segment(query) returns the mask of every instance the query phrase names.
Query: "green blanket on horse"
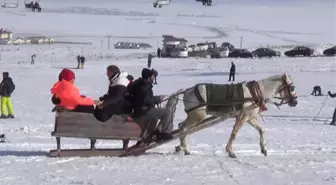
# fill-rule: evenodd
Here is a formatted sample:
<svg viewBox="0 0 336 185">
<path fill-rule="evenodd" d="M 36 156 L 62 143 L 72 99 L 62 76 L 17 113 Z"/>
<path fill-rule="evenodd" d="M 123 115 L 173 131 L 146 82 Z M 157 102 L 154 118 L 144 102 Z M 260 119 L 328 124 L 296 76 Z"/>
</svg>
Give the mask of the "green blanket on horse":
<svg viewBox="0 0 336 185">
<path fill-rule="evenodd" d="M 215 84 L 207 83 L 209 84 L 204 84 L 206 87 L 207 103 L 206 101 L 207 107 L 207 111 L 210 112 L 219 112 L 228 113 L 234 110 L 234 109 L 239 110 L 242 108 L 244 101 L 242 101 L 244 98 L 244 94 L 243 90 L 242 83 L 236 84 Z"/>
</svg>

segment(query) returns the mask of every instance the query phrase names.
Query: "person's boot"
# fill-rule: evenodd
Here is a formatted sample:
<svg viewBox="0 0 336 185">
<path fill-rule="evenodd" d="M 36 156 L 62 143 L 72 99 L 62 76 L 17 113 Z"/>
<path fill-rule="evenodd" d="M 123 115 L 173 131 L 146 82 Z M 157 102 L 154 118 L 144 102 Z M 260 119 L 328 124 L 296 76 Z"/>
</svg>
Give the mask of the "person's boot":
<svg viewBox="0 0 336 185">
<path fill-rule="evenodd" d="M 6 119 L 8 117 L 6 115 L 2 115 L 1 114 L 0 119 Z"/>
<path fill-rule="evenodd" d="M 13 118 L 15 118 L 14 115 L 8 115 L 7 118 L 15 119 Z"/>
<path fill-rule="evenodd" d="M 158 139 L 159 141 L 163 141 L 173 139 L 173 135 L 169 133 L 161 132 L 158 134 Z"/>
<path fill-rule="evenodd" d="M 336 122 L 331 122 L 330 125 L 335 126 L 336 126 Z"/>
<path fill-rule="evenodd" d="M 159 142 L 172 139 L 173 138 L 172 134 L 164 132 L 160 132 L 159 130 L 156 130 L 153 135 L 155 136 L 153 138 L 155 142 Z"/>
</svg>

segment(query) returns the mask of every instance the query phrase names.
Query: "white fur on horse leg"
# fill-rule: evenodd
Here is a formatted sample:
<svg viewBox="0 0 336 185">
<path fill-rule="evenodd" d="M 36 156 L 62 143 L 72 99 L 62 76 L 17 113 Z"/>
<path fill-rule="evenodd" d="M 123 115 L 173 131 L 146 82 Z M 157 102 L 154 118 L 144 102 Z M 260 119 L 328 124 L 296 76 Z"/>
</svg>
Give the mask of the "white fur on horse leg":
<svg viewBox="0 0 336 185">
<path fill-rule="evenodd" d="M 236 137 L 236 136 L 240 129 L 246 121 L 246 118 L 244 117 L 237 117 L 236 120 L 235 124 L 231 133 L 230 139 L 229 140 L 226 146 L 226 150 L 231 158 L 236 158 L 236 156 L 234 152 L 232 150 L 232 144 Z"/>
<path fill-rule="evenodd" d="M 255 118 L 253 119 L 252 119 L 248 121 L 247 122 L 258 131 L 260 136 L 260 140 L 259 144 L 261 149 L 261 153 L 265 155 L 263 156 L 267 156 L 267 152 L 265 144 L 265 140 L 264 131 L 263 127 L 260 125 L 259 121 Z"/>
<path fill-rule="evenodd" d="M 175 146 L 175 152 L 178 153 L 185 150 L 186 144 L 186 140 L 185 142 L 186 137 L 185 135 L 181 135 L 179 138 L 180 144 L 181 145 Z M 184 132 L 186 130 L 184 126 L 185 126 L 185 122 L 188 120 L 186 118 L 186 120 L 178 124 L 179 130 L 179 132 Z"/>
</svg>

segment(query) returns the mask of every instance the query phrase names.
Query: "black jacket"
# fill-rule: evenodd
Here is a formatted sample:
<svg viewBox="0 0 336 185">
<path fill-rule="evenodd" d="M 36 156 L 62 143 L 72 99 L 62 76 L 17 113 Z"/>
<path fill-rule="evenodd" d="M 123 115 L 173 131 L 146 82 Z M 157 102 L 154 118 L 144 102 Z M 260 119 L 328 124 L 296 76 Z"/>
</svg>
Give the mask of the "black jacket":
<svg viewBox="0 0 336 185">
<path fill-rule="evenodd" d="M 15 89 L 15 84 L 13 82 L 11 77 L 4 77 L 1 83 L 0 84 L 0 95 L 4 97 L 10 97 L 13 92 Z"/>
<path fill-rule="evenodd" d="M 106 94 L 99 98 L 99 100 L 103 101 L 103 109 L 110 114 L 115 114 L 124 113 L 124 105 L 123 103 L 124 99 L 124 95 L 127 89 L 127 85 L 129 84 L 129 80 L 127 78 L 126 79 L 127 75 L 126 73 L 121 73 L 110 79 L 110 82 L 107 94 Z"/>
<path fill-rule="evenodd" d="M 235 68 L 235 64 L 231 64 L 230 73 L 235 73 L 236 69 Z"/>
<path fill-rule="evenodd" d="M 153 86 L 150 84 L 146 82 L 141 78 L 135 80 L 130 86 L 129 85 L 125 94 L 125 99 L 129 101 L 131 103 L 133 110 L 133 116 L 135 117 L 139 117 L 144 115 L 147 114 L 150 109 L 154 108 L 156 104 L 160 103 L 160 99 L 159 96 L 154 96 L 152 88 Z"/>
</svg>

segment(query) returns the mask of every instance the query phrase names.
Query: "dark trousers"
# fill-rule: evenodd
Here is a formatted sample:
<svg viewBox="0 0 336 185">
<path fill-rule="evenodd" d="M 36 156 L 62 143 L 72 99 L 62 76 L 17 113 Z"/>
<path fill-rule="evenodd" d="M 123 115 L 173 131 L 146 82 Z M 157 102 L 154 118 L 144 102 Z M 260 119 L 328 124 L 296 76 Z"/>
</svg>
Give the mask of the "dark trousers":
<svg viewBox="0 0 336 185">
<path fill-rule="evenodd" d="M 330 125 L 336 125 L 336 107 L 333 114 L 333 117 L 331 122 Z"/>
<path fill-rule="evenodd" d="M 152 60 L 150 59 L 148 59 L 147 66 L 149 69 L 151 66 Z"/>
<path fill-rule="evenodd" d="M 154 133 L 156 129 L 160 132 L 166 133 L 170 133 L 173 129 L 173 119 L 172 121 L 170 114 L 171 116 L 170 110 L 166 108 L 153 108 L 149 110 L 149 112 L 145 115 L 140 117 L 134 118 L 136 122 L 140 124 L 143 128 L 144 132 L 143 131 L 142 137 L 147 137 Z M 160 121 L 157 127 L 157 124 L 158 120 L 160 120 Z"/>
<path fill-rule="evenodd" d="M 235 73 L 230 72 L 229 76 L 229 80 L 230 82 L 232 77 L 232 81 L 235 81 Z"/>
<path fill-rule="evenodd" d="M 94 115 L 96 119 L 102 122 L 105 122 L 109 120 L 113 115 L 114 114 L 109 114 L 106 110 L 106 109 L 102 108 L 104 109 L 95 109 L 94 106 L 78 106 L 73 110 L 71 111 L 75 112 L 90 113 Z"/>
</svg>

